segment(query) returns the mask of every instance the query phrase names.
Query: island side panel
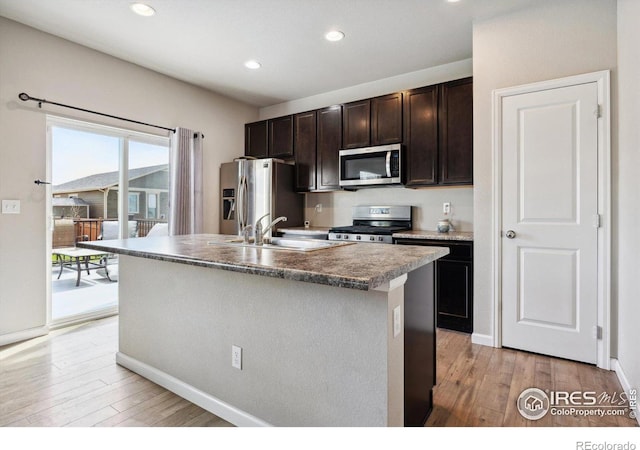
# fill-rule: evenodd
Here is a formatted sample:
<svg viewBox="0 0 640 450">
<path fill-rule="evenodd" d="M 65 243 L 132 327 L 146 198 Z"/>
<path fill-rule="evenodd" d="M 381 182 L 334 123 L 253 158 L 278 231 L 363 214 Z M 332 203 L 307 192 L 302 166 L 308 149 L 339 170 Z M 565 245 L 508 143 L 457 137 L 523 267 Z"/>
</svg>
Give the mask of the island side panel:
<svg viewBox="0 0 640 450">
<path fill-rule="evenodd" d="M 280 426 L 385 426 L 398 423 L 401 419 L 389 417 L 389 378 L 388 355 L 388 292 L 362 291 L 239 273 L 120 255 L 120 353 L 148 365 L 270 424 Z M 241 371 L 231 366 L 231 345 L 243 348 L 243 366 Z"/>
<path fill-rule="evenodd" d="M 405 392 L 404 405 L 404 426 L 423 426 L 432 410 L 433 406 L 433 387 L 436 383 L 436 338 L 434 284 L 434 262 L 409 272 L 404 289 L 405 294 L 404 298 L 406 318 L 404 330 L 405 342 L 404 353 L 405 357 L 404 388 Z"/>
</svg>

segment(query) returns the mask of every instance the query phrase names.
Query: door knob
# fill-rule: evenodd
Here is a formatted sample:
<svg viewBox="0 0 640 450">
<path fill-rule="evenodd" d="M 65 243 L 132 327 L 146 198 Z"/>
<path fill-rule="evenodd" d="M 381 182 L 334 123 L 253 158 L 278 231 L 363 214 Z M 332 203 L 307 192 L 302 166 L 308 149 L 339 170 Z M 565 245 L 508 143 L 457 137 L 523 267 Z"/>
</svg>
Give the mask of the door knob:
<svg viewBox="0 0 640 450">
<path fill-rule="evenodd" d="M 505 234 L 508 239 L 512 239 L 516 237 L 516 235 L 515 231 L 511 230 L 508 230 Z"/>
</svg>

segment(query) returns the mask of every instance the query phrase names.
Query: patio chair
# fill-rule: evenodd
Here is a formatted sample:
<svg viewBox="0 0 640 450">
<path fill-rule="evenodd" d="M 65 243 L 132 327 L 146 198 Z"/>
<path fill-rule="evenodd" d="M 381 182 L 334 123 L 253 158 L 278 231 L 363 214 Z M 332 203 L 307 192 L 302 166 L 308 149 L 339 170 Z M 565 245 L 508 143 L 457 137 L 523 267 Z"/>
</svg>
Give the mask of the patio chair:
<svg viewBox="0 0 640 450">
<path fill-rule="evenodd" d="M 98 236 L 98 240 L 102 240 L 119 239 L 119 221 L 113 220 L 108 221 L 103 221 L 101 227 L 100 235 Z M 133 220 L 128 221 L 128 238 L 137 237 L 138 232 L 137 227 L 137 221 Z"/>
<path fill-rule="evenodd" d="M 158 236 L 168 236 L 168 223 L 156 223 L 149 231 L 146 236 L 147 237 Z"/>
</svg>

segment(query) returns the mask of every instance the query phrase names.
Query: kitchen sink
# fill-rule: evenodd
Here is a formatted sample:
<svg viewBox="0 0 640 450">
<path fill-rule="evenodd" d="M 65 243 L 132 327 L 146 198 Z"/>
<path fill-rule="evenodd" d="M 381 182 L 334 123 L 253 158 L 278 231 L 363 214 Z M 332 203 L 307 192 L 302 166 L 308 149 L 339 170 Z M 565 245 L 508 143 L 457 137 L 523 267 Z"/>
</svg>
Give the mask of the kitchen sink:
<svg viewBox="0 0 640 450">
<path fill-rule="evenodd" d="M 224 245 L 278 250 L 301 251 L 307 252 L 331 248 L 353 244 L 352 242 L 333 241 L 309 239 L 272 238 L 269 243 L 265 243 L 261 246 L 254 243 L 246 243 L 239 238 L 217 241 L 210 241 L 206 243 L 209 245 Z"/>
</svg>

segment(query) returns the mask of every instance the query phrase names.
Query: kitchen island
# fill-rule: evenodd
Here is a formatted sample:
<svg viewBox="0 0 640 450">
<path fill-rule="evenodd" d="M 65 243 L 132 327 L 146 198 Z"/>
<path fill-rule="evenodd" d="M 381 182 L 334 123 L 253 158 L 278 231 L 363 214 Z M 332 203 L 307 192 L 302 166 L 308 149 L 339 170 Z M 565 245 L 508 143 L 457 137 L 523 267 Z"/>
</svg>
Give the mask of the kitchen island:
<svg viewBox="0 0 640 450">
<path fill-rule="evenodd" d="M 448 250 L 440 248 L 375 244 L 353 244 L 312 251 L 299 251 L 230 244 L 230 235 L 197 235 L 86 242 L 79 244 L 83 247 L 119 254 L 119 348 L 117 362 L 236 425 L 313 426 L 402 426 L 404 422 L 404 310 L 406 273 L 428 269 L 431 262 L 445 255 Z M 232 345 L 241 348 L 243 352 L 232 361 Z"/>
</svg>

